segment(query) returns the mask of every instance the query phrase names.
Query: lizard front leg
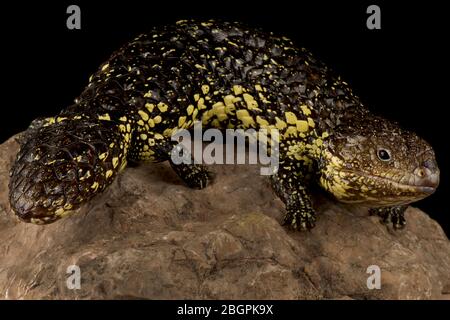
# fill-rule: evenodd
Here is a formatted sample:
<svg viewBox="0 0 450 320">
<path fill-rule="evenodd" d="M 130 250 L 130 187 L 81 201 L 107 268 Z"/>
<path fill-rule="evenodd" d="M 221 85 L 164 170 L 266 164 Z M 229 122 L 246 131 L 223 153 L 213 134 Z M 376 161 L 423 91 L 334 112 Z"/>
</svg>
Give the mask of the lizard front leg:
<svg viewBox="0 0 450 320">
<path fill-rule="evenodd" d="M 152 160 L 156 162 L 168 160 L 172 168 L 188 187 L 195 189 L 201 189 L 205 188 L 212 177 L 211 173 L 207 170 L 205 166 L 195 162 L 190 152 L 180 144 L 168 138 L 164 139 L 154 139 L 151 148 Z"/>
<path fill-rule="evenodd" d="M 376 215 L 380 216 L 383 223 L 392 223 L 394 228 L 396 229 L 400 229 L 404 227 L 406 225 L 406 221 L 404 217 L 404 213 L 406 209 L 408 206 L 406 205 L 402 205 L 404 206 L 383 207 L 379 208 L 373 208 L 369 209 L 369 213 L 372 215 Z"/>
<path fill-rule="evenodd" d="M 181 144 L 178 144 L 173 146 L 170 152 L 170 156 L 169 161 L 172 168 L 176 173 L 185 183 L 189 187 L 195 189 L 202 189 L 206 187 L 209 181 L 212 177 L 211 173 L 207 170 L 205 166 L 194 162 L 195 160 L 190 152 Z M 170 143 L 173 145 L 173 141 Z"/>
<path fill-rule="evenodd" d="M 310 195 L 306 187 L 307 183 L 307 170 L 297 163 L 293 163 L 290 161 L 285 161 L 280 163 L 279 171 L 274 175 L 271 176 L 271 180 L 272 186 L 275 192 L 286 205 L 286 213 L 283 224 L 289 226 L 295 230 L 306 230 L 315 227 L 316 215 L 312 207 Z"/>
<path fill-rule="evenodd" d="M 196 164 L 187 164 L 183 163 L 179 164 L 175 164 L 172 160 L 169 160 L 171 166 L 176 173 L 185 183 L 189 187 L 195 189 L 202 189 L 206 187 L 208 183 L 211 178 L 211 175 L 204 165 Z"/>
</svg>

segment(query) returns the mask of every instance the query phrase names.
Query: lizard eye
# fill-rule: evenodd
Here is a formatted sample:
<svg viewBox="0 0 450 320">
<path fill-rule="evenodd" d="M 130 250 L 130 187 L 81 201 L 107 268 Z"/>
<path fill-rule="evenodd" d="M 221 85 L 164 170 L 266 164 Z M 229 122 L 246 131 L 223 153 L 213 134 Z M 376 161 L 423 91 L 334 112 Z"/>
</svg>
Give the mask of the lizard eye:
<svg viewBox="0 0 450 320">
<path fill-rule="evenodd" d="M 391 156 L 389 151 L 385 149 L 381 148 L 379 150 L 378 148 L 377 154 L 378 158 L 382 161 L 389 161 L 391 160 Z"/>
</svg>

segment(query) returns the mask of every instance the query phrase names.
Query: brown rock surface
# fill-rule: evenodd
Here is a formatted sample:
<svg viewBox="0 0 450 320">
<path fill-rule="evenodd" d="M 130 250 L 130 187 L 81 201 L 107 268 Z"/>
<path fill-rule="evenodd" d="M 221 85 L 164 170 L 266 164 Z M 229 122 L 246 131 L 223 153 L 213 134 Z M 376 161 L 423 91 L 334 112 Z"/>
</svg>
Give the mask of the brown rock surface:
<svg viewBox="0 0 450 320">
<path fill-rule="evenodd" d="M 47 226 L 32 225 L 17 221 L 10 211 L 8 201 L 8 172 L 18 147 L 13 138 L 0 145 L 0 297 L 4 299 L 137 298 L 162 299 L 314 299 L 318 298 L 389 299 L 422 299 L 427 298 L 448 299 L 450 295 L 450 243 L 438 224 L 418 209 L 409 208 L 406 214 L 408 224 L 405 230 L 395 231 L 381 224 L 377 217 L 369 217 L 366 209 L 347 206 L 319 197 L 318 202 L 319 221 L 311 232 L 294 232 L 280 226 L 283 207 L 255 166 L 215 166 L 216 180 L 206 189 L 199 191 L 189 189 L 182 184 L 166 164 L 144 165 L 127 169 L 102 196 L 96 198 L 77 214 Z M 69 290 L 66 285 L 67 267 L 74 264 L 81 268 L 81 290 Z M 378 265 L 381 269 L 381 289 L 368 290 L 366 283 L 369 276 L 366 272 L 369 265 Z"/>
</svg>

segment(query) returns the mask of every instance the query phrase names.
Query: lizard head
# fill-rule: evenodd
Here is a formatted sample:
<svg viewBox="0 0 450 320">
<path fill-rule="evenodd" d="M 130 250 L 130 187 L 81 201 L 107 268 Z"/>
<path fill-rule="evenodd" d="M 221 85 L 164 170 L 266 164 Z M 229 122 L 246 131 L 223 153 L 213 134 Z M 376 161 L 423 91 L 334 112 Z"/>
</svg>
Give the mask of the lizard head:
<svg viewBox="0 0 450 320">
<path fill-rule="evenodd" d="M 357 203 L 363 203 L 372 206 L 390 206 L 406 204 L 425 198 L 435 191 L 439 183 L 439 170 L 432 147 L 424 140 L 414 133 L 403 129 L 395 123 L 376 116 L 365 116 L 357 121 L 343 123 L 335 128 L 334 132 L 324 144 L 324 148 L 319 161 L 320 173 L 320 185 L 342 202 Z"/>
</svg>

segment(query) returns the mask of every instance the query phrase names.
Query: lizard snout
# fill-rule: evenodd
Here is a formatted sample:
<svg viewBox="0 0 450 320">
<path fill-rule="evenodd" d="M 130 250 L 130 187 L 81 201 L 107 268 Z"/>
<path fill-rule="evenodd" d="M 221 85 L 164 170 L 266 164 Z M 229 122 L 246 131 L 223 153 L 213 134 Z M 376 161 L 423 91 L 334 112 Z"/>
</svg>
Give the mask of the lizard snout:
<svg viewBox="0 0 450 320">
<path fill-rule="evenodd" d="M 440 172 L 436 162 L 434 159 L 427 159 L 418 167 L 414 171 L 414 185 L 422 188 L 424 192 L 429 193 L 433 193 L 439 184 L 440 178 Z"/>
</svg>

